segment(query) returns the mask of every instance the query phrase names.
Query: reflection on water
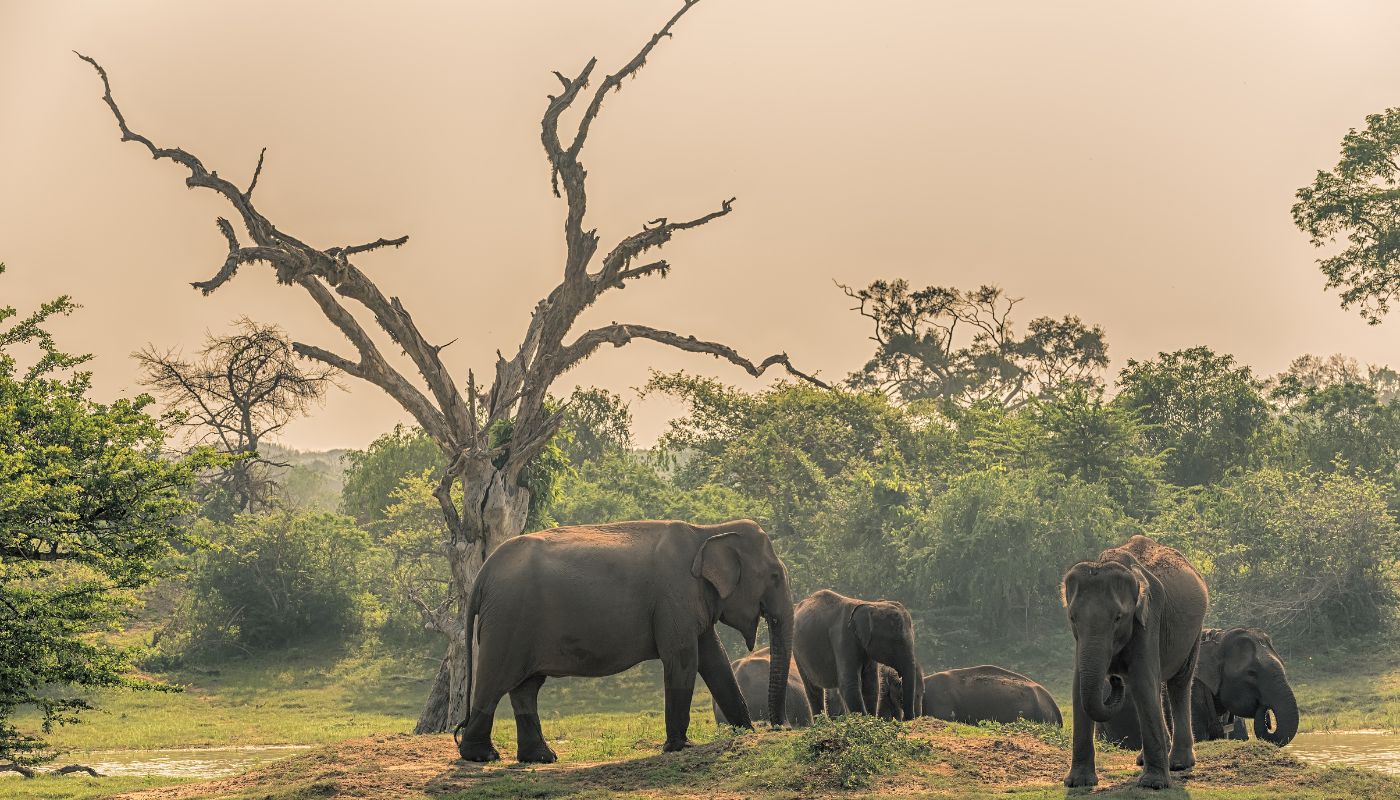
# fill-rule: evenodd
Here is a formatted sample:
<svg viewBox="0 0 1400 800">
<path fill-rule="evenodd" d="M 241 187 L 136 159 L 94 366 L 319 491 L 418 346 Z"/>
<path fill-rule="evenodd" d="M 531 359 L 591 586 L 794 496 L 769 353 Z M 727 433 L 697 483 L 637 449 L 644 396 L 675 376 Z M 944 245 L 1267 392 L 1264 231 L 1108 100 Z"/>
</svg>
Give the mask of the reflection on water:
<svg viewBox="0 0 1400 800">
<path fill-rule="evenodd" d="M 60 763 L 78 762 L 91 766 L 105 776 L 160 776 L 194 778 L 216 778 L 236 774 L 263 763 L 309 749 L 302 745 L 269 745 L 226 748 L 206 748 L 147 750 L 120 750 L 74 753 L 60 759 Z"/>
<path fill-rule="evenodd" d="M 1289 752 L 1308 763 L 1326 766 L 1345 766 L 1360 767 L 1400 775 L 1400 732 L 1360 730 L 1355 731 L 1300 733 L 1287 747 Z"/>
</svg>

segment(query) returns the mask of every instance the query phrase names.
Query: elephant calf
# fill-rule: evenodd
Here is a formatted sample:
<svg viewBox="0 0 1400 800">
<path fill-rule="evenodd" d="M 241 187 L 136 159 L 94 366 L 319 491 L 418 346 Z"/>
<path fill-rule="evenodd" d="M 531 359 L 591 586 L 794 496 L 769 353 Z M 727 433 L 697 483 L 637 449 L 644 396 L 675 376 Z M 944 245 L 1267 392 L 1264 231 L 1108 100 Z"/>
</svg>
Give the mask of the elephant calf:
<svg viewBox="0 0 1400 800">
<path fill-rule="evenodd" d="M 830 716 L 839 716 L 842 712 L 875 713 L 878 705 L 879 664 L 887 665 L 896 671 L 905 685 L 915 687 L 915 691 L 904 693 L 902 712 L 905 718 L 914 718 L 923 681 L 916 661 L 912 617 L 902 604 L 888 600 L 864 601 L 822 589 L 805 598 L 796 608 L 794 646 L 797 666 L 814 713 L 823 710 Z M 825 690 L 834 690 L 842 703 L 825 703 Z"/>
<path fill-rule="evenodd" d="M 768 677 L 771 671 L 769 650 L 765 647 L 730 663 L 740 690 L 746 700 L 750 719 L 766 719 L 769 715 L 765 701 Z M 786 723 L 793 728 L 810 727 L 813 721 L 813 713 L 803 684 L 796 669 L 790 667 L 787 685 L 785 705 Z M 731 724 L 717 701 L 712 704 L 715 718 L 717 724 Z"/>
<path fill-rule="evenodd" d="M 1059 707 L 1049 692 L 1039 683 L 1023 675 L 995 665 L 983 665 L 975 667 L 952 669 L 930 674 L 923 679 L 922 715 L 965 724 L 975 724 L 982 721 L 1009 723 L 1020 719 L 1047 724 L 1062 725 L 1063 721 Z M 881 687 L 880 713 L 884 717 L 887 704 L 885 693 L 890 690 L 899 691 L 896 675 Z M 893 705 L 899 695 L 892 695 L 888 705 Z"/>
<path fill-rule="evenodd" d="M 1198 663 L 1192 687 L 1192 728 L 1195 741 L 1248 738 L 1242 719 L 1252 719 L 1256 737 L 1279 746 L 1287 745 L 1296 734 L 1299 722 L 1299 711 L 1282 661 L 1267 634 L 1259 629 L 1238 627 L 1226 630 L 1206 629 L 1201 632 Z M 1099 724 L 1101 737 L 1129 749 L 1141 749 L 1141 739 L 1136 710 L 1130 703 L 1107 722 Z"/>
<path fill-rule="evenodd" d="M 708 526 L 671 521 L 644 521 L 560 528 L 516 537 L 502 544 L 485 562 L 473 586 L 466 617 L 467 659 L 471 663 L 474 638 L 478 657 L 467 686 L 470 707 L 457 744 L 463 760 L 488 761 L 500 758 L 490 739 L 496 708 L 503 695 L 509 693 L 517 724 L 518 761 L 550 763 L 557 759 L 544 740 L 537 708 L 537 693 L 548 676 L 611 676 L 645 660 L 661 659 L 664 673 L 666 752 L 685 748 L 695 677 L 702 677 L 727 718 L 736 726 L 751 727 L 749 712 L 714 626 L 717 620 L 739 630 L 752 650 L 760 617 L 768 621 L 772 653 L 767 703 L 773 725 L 784 722 L 794 615 L 786 569 L 765 532 L 753 521 L 739 520 Z"/>
</svg>

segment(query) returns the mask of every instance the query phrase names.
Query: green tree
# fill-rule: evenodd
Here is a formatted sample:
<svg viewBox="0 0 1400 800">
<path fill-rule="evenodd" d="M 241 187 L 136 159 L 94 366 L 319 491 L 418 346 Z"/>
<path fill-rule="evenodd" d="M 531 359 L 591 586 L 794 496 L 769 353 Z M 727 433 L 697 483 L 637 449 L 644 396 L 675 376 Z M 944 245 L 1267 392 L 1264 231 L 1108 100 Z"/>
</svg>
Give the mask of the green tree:
<svg viewBox="0 0 1400 800">
<path fill-rule="evenodd" d="M 70 314 L 76 306 L 64 296 L 22 319 L 13 307 L 0 307 L 0 758 L 19 764 L 40 762 L 45 757 L 42 733 L 90 707 L 78 688 L 119 686 L 151 687 L 129 673 L 129 653 L 94 636 L 118 620 L 131 591 L 148 583 L 174 544 L 186 541 L 183 519 L 194 508 L 187 498 L 198 471 L 216 463 L 206 450 L 181 460 L 163 456 L 164 437 L 157 421 L 146 412 L 152 400 L 145 395 L 104 404 L 90 400 L 91 374 L 74 369 L 88 359 L 62 353 L 44 326 L 53 316 Z M 10 721 L 18 708 L 36 706 L 44 719 L 42 732 L 21 732 Z M 21 367 L 16 352 L 38 352 L 38 358 L 27 368 Z"/>
<path fill-rule="evenodd" d="M 608 454 L 630 449 L 632 445 L 632 416 L 626 403 L 616 394 L 605 389 L 590 387 L 577 387 L 563 407 L 564 418 L 561 424 L 561 446 L 567 459 L 576 466 L 591 461 L 596 461 Z"/>
<path fill-rule="evenodd" d="M 1340 252 L 1318 261 L 1330 289 L 1340 289 L 1343 308 L 1355 307 L 1370 324 L 1379 324 L 1400 288 L 1400 107 L 1367 116 L 1364 130 L 1352 129 L 1343 137 L 1339 162 L 1331 171 L 1319 171 L 1311 185 L 1300 188 L 1292 212 L 1294 222 L 1318 248 L 1330 245 L 1343 236 L 1347 244 Z"/>
<path fill-rule="evenodd" d="M 858 301 L 857 311 L 873 322 L 876 352 L 869 362 L 847 380 L 853 388 L 876 389 L 902 401 L 933 400 L 947 411 L 989 401 L 1012 409 L 1071 384 L 1101 386 L 1101 374 L 1108 364 L 1106 337 L 1100 327 L 1086 325 L 1077 317 L 1031 319 L 1025 335 L 1018 335 L 1010 318 L 1019 299 L 1007 297 L 1000 288 L 985 286 L 968 291 L 936 286 L 914 291 L 905 280 L 876 281 L 860 291 L 841 286 L 846 295 Z"/>
<path fill-rule="evenodd" d="M 394 494 L 406 477 L 422 475 L 426 472 L 438 480 L 445 465 L 441 449 L 421 428 L 396 425 L 392 431 L 377 438 L 365 450 L 348 452 L 345 457 L 347 463 L 341 501 L 341 510 L 361 524 L 370 524 L 383 520 L 389 506 L 395 502 Z"/>
<path fill-rule="evenodd" d="M 1145 436 L 1151 452 L 1164 452 L 1167 479 L 1183 487 L 1217 482 L 1229 469 L 1246 464 L 1257 433 L 1268 419 L 1268 406 L 1258 381 L 1247 366 L 1238 365 L 1232 356 L 1216 353 L 1208 347 L 1198 347 L 1159 355 L 1155 360 L 1143 361 L 1129 360 L 1119 377 L 1121 392 L 1116 399 L 1146 425 Z"/>
</svg>

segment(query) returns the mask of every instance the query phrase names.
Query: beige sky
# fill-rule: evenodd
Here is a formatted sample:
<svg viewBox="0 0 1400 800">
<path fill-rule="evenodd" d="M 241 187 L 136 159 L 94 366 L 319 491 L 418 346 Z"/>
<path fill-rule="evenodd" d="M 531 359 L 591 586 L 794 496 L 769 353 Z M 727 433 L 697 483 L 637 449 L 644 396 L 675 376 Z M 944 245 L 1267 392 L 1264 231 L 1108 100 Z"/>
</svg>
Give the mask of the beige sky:
<svg viewBox="0 0 1400 800">
<path fill-rule="evenodd" d="M 1005 2 L 705 0 L 606 109 L 589 140 L 590 212 L 607 245 L 651 217 L 698 215 L 737 195 L 736 213 L 668 245 L 673 275 L 609 295 L 583 322 L 641 322 L 727 342 L 754 358 L 785 349 L 801 367 L 838 379 L 869 356 L 868 330 L 833 284 L 903 276 L 917 285 L 995 283 L 1026 299 L 1023 316 L 1074 313 L 1107 328 L 1114 364 L 1204 342 L 1272 374 L 1301 352 L 1346 352 L 1365 361 L 1399 363 L 1400 320 L 1373 329 L 1324 293 L 1313 250 L 1289 220 L 1293 191 L 1333 162 L 1342 134 L 1367 114 L 1400 103 L 1400 68 L 1392 46 L 1400 5 L 1383 2 Z M 0 257 L 11 269 L 0 281 L 0 301 L 25 307 L 70 292 L 86 309 L 57 328 L 68 348 L 93 352 L 100 392 L 130 391 L 135 370 L 127 354 L 146 343 L 189 346 L 241 314 L 284 325 L 295 338 L 347 350 L 302 292 L 277 285 L 259 264 L 207 299 L 186 285 L 216 271 L 225 247 L 212 219 L 229 211 L 211 193 L 185 191 L 181 170 L 119 141 L 93 72 L 68 51 L 78 49 L 104 62 L 129 122 L 160 144 L 183 146 L 242 184 L 264 145 L 270 149 L 257 200 L 281 229 L 324 247 L 410 233 L 408 247 L 359 261 L 386 292 L 400 296 L 433 341 L 462 337 L 445 354 L 455 370 L 486 369 L 496 348 L 513 351 L 532 306 L 559 278 L 563 204 L 551 196 L 537 129 L 554 68 L 572 74 L 593 54 L 615 70 L 678 5 L 670 0 L 606 0 L 428 3 L 0 0 Z M 296 447 L 360 446 L 405 417 L 378 389 L 350 382 L 321 409 L 286 432 Z M 752 387 L 764 385 L 714 361 L 642 343 L 602 351 L 564 381 L 622 388 L 640 385 L 650 370 L 690 369 Z M 653 400 L 634 405 L 640 440 L 653 439 L 673 409 Z"/>
</svg>

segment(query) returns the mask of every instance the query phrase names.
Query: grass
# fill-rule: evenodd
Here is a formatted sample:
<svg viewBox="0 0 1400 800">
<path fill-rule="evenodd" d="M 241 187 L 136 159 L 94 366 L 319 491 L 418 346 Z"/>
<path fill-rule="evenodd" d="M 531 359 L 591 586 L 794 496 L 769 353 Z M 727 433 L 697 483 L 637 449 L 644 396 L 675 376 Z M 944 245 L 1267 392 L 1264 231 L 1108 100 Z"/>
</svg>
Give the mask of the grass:
<svg viewBox="0 0 1400 800">
<path fill-rule="evenodd" d="M 0 778 L 0 800 L 84 800 L 88 798 L 110 797 L 115 794 L 174 784 L 180 782 L 174 779 L 147 777 L 111 777 L 95 778 L 84 775 L 42 776 L 32 779 L 24 779 L 17 776 Z"/>
</svg>

